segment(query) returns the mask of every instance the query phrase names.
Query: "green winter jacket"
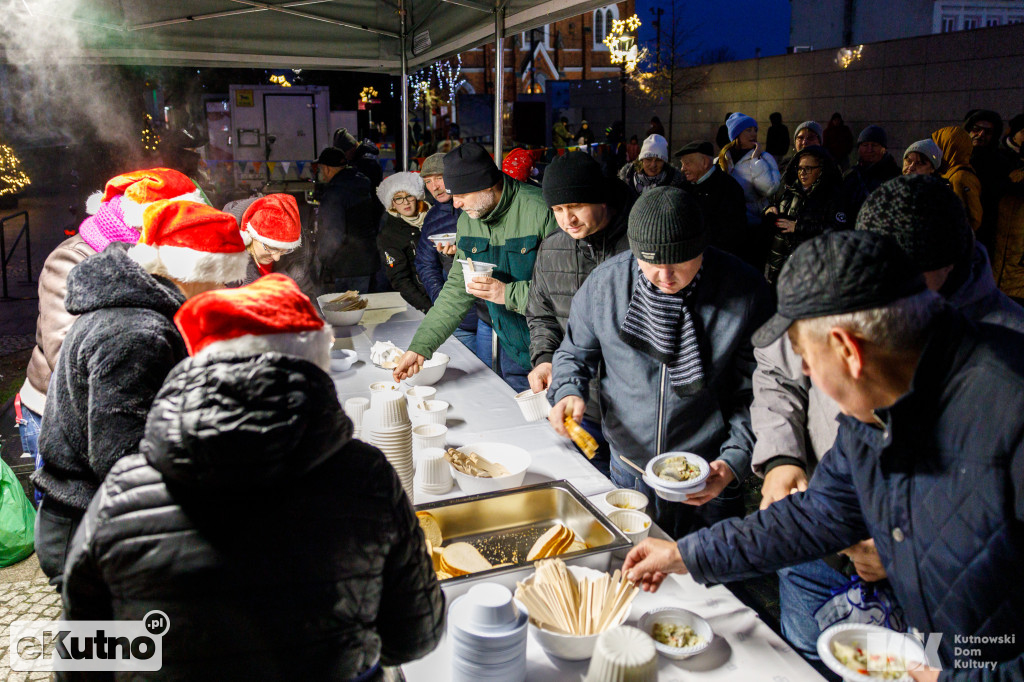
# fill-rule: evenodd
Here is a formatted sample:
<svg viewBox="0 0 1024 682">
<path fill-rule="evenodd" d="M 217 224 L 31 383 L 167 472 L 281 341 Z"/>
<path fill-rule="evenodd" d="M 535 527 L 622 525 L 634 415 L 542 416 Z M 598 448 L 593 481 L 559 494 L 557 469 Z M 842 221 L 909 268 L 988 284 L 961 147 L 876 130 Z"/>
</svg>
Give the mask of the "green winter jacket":
<svg viewBox="0 0 1024 682">
<path fill-rule="evenodd" d="M 492 277 L 506 283 L 504 305 L 487 302 L 494 329 L 504 350 L 523 368 L 531 368 L 529 349 L 530 339 L 525 314 L 534 263 L 540 243 L 549 233 L 558 228 L 553 214 L 544 202 L 540 188 L 525 184 L 505 176 L 501 199 L 493 211 L 482 219 L 472 219 L 463 211 L 457 222 L 457 258 L 496 264 Z M 442 342 L 449 337 L 477 299 L 467 292 L 461 266 L 452 268 L 439 295 L 415 334 L 409 349 L 429 359 Z"/>
</svg>

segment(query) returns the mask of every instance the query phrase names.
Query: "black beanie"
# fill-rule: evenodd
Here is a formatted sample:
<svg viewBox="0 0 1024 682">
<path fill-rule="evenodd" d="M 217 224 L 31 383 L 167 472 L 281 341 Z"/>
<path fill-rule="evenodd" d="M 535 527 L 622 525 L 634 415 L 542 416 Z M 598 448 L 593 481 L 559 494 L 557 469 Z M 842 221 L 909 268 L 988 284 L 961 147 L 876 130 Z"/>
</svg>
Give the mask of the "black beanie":
<svg viewBox="0 0 1024 682">
<path fill-rule="evenodd" d="M 609 200 L 608 185 L 599 163 L 585 152 L 575 151 L 556 157 L 548 166 L 544 173 L 542 187 L 544 200 L 549 207 L 565 204 L 606 204 Z"/>
<path fill-rule="evenodd" d="M 869 125 L 860 132 L 857 141 L 857 145 L 867 142 L 874 142 L 883 147 L 888 147 L 887 139 L 887 135 L 884 129 L 876 125 Z"/>
<path fill-rule="evenodd" d="M 974 239 L 963 204 L 945 180 L 934 176 L 906 175 L 890 180 L 869 195 L 858 214 L 856 229 L 889 235 L 894 238 L 923 273 L 970 260 Z"/>
<path fill-rule="evenodd" d="M 632 252 L 637 259 L 653 265 L 676 264 L 691 260 L 702 254 L 708 243 L 708 236 L 701 210 L 695 199 L 677 187 L 661 186 L 646 191 L 638 198 L 629 214 L 627 234 Z"/>
<path fill-rule="evenodd" d="M 449 194 L 465 194 L 488 189 L 502 182 L 504 176 L 495 164 L 489 153 L 479 143 L 469 142 L 453 149 L 444 156 L 444 167 L 443 176 L 445 187 Z"/>
</svg>

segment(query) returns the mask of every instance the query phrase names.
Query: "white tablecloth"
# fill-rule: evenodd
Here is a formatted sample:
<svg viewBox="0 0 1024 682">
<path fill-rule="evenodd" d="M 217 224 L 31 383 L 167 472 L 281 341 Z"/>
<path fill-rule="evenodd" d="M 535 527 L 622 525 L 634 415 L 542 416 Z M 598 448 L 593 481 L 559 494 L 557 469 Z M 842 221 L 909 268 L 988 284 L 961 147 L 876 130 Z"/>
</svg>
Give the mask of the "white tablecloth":
<svg viewBox="0 0 1024 682">
<path fill-rule="evenodd" d="M 533 458 L 524 485 L 565 478 L 603 510 L 603 494 L 613 488 L 611 482 L 592 467 L 567 440 L 557 435 L 546 422 L 526 423 L 513 399 L 514 391 L 484 365 L 462 344 L 451 337 L 439 349 L 452 357 L 444 376 L 436 385 L 438 398 L 450 402 L 448 444 L 453 447 L 480 441 L 510 442 L 529 450 Z M 823 679 L 749 608 L 722 586 L 707 588 L 696 583 L 688 576 L 670 576 L 656 594 L 641 593 L 636 599 L 628 622 L 635 625 L 645 611 L 660 606 L 680 606 L 701 615 L 710 622 L 716 638 L 707 652 L 685 661 L 659 660 L 659 681 L 699 680 L 793 682 Z M 394 306 L 383 310 L 368 310 L 361 325 L 335 329 L 335 348 L 355 349 L 359 357 L 355 367 L 345 372 L 332 374 L 340 401 L 356 396 L 369 397 L 369 383 L 390 380 L 391 372 L 372 366 L 368 351 L 373 342 L 389 340 L 402 349 L 407 347 L 423 316 L 413 309 L 403 310 L 397 296 L 380 295 L 374 303 Z M 547 656 L 531 636 L 528 645 L 528 680 L 534 682 L 578 680 L 587 670 L 588 662 L 569 662 Z M 409 681 L 435 682 L 450 678 L 450 652 L 445 639 L 436 650 L 424 658 L 402 667 Z M 444 496 L 416 495 L 415 504 L 460 496 L 462 492 L 457 487 Z"/>
</svg>

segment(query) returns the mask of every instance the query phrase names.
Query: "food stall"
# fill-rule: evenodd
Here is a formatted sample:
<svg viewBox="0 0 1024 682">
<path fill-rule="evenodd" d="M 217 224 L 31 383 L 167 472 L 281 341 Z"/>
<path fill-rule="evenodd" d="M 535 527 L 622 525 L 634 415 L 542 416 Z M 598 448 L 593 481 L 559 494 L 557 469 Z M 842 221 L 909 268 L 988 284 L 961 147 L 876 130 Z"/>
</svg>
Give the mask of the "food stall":
<svg viewBox="0 0 1024 682">
<path fill-rule="evenodd" d="M 480 442 L 511 442 L 529 451 L 533 458 L 522 484 L 542 488 L 553 481 L 564 481 L 586 500 L 586 507 L 596 509 L 599 517 L 613 509 L 603 498 L 615 487 L 580 455 L 568 440 L 556 434 L 546 421 L 526 422 L 514 399 L 514 391 L 484 365 L 461 343 L 452 337 L 439 348 L 451 358 L 440 380 L 434 386 L 437 397 L 449 403 L 446 422 L 448 447 Z M 626 623 L 635 625 L 646 612 L 659 607 L 677 606 L 698 614 L 710 624 L 714 636 L 705 652 L 681 661 L 658 656 L 659 680 L 770 680 L 774 682 L 796 682 L 823 678 L 762 621 L 757 614 L 723 586 L 707 587 L 695 583 L 689 576 L 670 576 L 656 594 L 640 592 L 632 603 Z M 405 349 L 424 315 L 406 307 L 398 294 L 370 294 L 370 303 L 357 325 L 334 327 L 335 348 L 355 351 L 357 360 L 349 370 L 331 373 L 340 401 L 369 395 L 369 384 L 390 380 L 390 372 L 371 363 L 370 347 L 385 340 Z M 587 672 L 588 660 L 570 661 L 548 655 L 532 634 L 527 642 L 527 679 L 534 681 L 578 679 Z M 447 679 L 451 664 L 451 652 L 447 636 L 433 653 L 402 668 L 408 681 Z M 468 495 L 457 486 L 442 495 L 415 493 L 413 503 L 419 509 L 444 509 L 439 503 Z M 629 545 L 627 540 L 605 558 L 609 573 L 620 566 Z M 466 588 L 448 580 L 441 583 L 449 602 Z M 533 570 L 505 579 L 506 584 L 525 579 Z M 656 527 L 651 529 L 652 536 L 667 537 Z M 606 527 L 615 529 L 605 517 Z"/>
</svg>

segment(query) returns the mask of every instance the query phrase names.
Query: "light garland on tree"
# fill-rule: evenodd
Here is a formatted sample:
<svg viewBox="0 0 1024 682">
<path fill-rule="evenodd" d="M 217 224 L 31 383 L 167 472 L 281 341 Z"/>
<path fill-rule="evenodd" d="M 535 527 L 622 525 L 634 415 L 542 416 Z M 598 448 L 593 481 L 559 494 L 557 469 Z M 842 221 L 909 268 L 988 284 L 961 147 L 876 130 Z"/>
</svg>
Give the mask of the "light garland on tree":
<svg viewBox="0 0 1024 682">
<path fill-rule="evenodd" d="M 429 67 L 427 69 L 418 71 L 408 79 L 412 95 L 412 106 L 413 110 L 419 109 L 425 98 L 428 98 L 430 86 L 429 82 L 431 74 Z"/>
<path fill-rule="evenodd" d="M 153 128 L 153 119 L 150 114 L 146 114 L 144 126 L 141 132 L 141 143 L 145 151 L 156 151 L 160 141 L 160 137 Z"/>
<path fill-rule="evenodd" d="M 0 196 L 16 194 L 32 182 L 21 168 L 21 163 L 15 154 L 12 148 L 0 143 Z"/>
<path fill-rule="evenodd" d="M 457 55 L 457 61 L 454 65 L 449 61 L 442 66 L 440 62 L 435 62 L 434 67 L 439 85 L 444 90 L 446 89 L 448 93 L 447 102 L 454 103 L 457 90 L 467 81 L 460 79 L 462 64 L 461 55 Z"/>
</svg>

